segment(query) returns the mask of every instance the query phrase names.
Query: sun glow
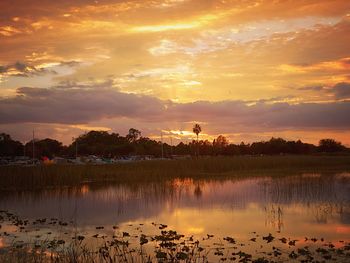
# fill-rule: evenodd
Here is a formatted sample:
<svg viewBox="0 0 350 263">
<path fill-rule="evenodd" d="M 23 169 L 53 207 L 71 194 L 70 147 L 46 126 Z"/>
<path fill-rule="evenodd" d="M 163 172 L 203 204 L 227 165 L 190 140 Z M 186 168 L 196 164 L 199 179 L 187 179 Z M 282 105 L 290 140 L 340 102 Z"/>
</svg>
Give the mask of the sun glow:
<svg viewBox="0 0 350 263">
<path fill-rule="evenodd" d="M 130 30 L 132 32 L 159 32 L 171 30 L 177 30 L 192 29 L 197 27 L 200 26 L 200 23 L 194 22 L 192 23 L 181 23 L 177 24 L 159 25 L 155 25 L 141 26 L 135 27 Z"/>
</svg>

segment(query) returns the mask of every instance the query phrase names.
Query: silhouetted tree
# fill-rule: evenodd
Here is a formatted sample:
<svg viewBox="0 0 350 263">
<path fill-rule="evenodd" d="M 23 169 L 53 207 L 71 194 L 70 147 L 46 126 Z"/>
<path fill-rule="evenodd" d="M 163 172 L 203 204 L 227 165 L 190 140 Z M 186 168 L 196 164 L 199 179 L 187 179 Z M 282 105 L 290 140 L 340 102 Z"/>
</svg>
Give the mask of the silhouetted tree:
<svg viewBox="0 0 350 263">
<path fill-rule="evenodd" d="M 181 155 L 190 154 L 190 145 L 188 144 L 186 144 L 182 142 L 180 142 L 176 147 L 176 153 Z"/>
<path fill-rule="evenodd" d="M 45 156 L 51 158 L 55 156 L 60 155 L 63 151 L 64 148 L 61 142 L 48 138 L 42 140 L 38 140 L 35 142 L 35 146 L 36 156 L 39 157 L 43 157 Z M 30 149 L 31 149 L 31 147 L 27 147 Z"/>
<path fill-rule="evenodd" d="M 202 130 L 200 125 L 196 123 L 193 128 L 193 132 L 196 134 L 197 138 L 197 155 L 199 154 L 198 151 L 198 137 L 200 133 Z"/>
<path fill-rule="evenodd" d="M 201 154 L 202 155 L 210 155 L 214 152 L 213 151 L 212 143 L 207 140 L 200 140 L 198 143 L 199 151 Z"/>
<path fill-rule="evenodd" d="M 161 147 L 160 142 L 158 142 L 154 140 L 152 140 L 146 137 L 141 137 L 136 141 L 135 146 L 135 151 L 137 155 L 148 155 L 161 156 Z M 170 148 L 170 146 L 166 144 L 163 145 L 166 153 Z"/>
<path fill-rule="evenodd" d="M 78 143 L 78 149 L 79 155 L 98 155 L 108 157 L 120 155 L 127 155 L 131 153 L 134 149 L 130 143 L 125 137 L 119 136 L 119 134 L 114 133 L 110 134 L 105 131 L 91 131 L 82 135 L 75 139 L 75 140 L 68 148 L 68 154 L 74 157 L 75 151 L 75 144 Z"/>
<path fill-rule="evenodd" d="M 341 143 L 336 141 L 333 139 L 323 139 L 319 141 L 319 146 L 318 148 L 320 152 L 341 152 L 345 150 L 346 148 Z"/>
<path fill-rule="evenodd" d="M 246 144 L 243 142 L 241 142 L 238 147 L 239 149 L 239 154 L 244 155 L 251 154 L 251 146 L 250 144 Z"/>
<path fill-rule="evenodd" d="M 9 156 L 22 155 L 23 153 L 23 146 L 21 142 L 13 140 L 9 134 L 4 133 L 0 133 L 0 156 Z"/>
<path fill-rule="evenodd" d="M 105 131 L 91 131 L 76 138 L 70 146 L 63 146 L 61 142 L 51 139 L 35 140 L 35 157 L 39 158 L 44 156 L 53 157 L 59 155 L 75 156 L 75 144 L 77 143 L 79 155 L 97 155 L 106 157 L 125 156 L 131 154 L 161 156 L 161 142 L 145 137 L 141 137 L 141 131 L 131 128 L 128 134 L 124 137 L 116 133 L 109 133 Z M 193 140 L 186 144 L 181 142 L 173 148 L 174 152 L 181 155 L 198 155 L 199 151 L 204 155 L 229 155 L 266 154 L 270 155 L 277 154 L 310 154 L 318 152 L 316 151 L 329 153 L 336 152 L 349 152 L 350 150 L 338 142 L 333 139 L 322 139 L 317 146 L 299 141 L 287 141 L 281 138 L 272 138 L 268 141 L 255 142 L 251 144 L 246 144 L 243 142 L 239 144 L 229 144 L 227 137 L 220 135 L 212 143 L 207 140 L 199 140 L 198 136 L 201 131 L 201 127 L 197 124 L 192 129 L 197 136 L 197 140 Z M 23 145 L 19 142 L 14 140 L 8 134 L 0 133 L 0 156 L 11 156 L 22 155 L 24 151 Z M 27 156 L 32 157 L 32 141 L 29 141 L 24 147 Z M 165 143 L 163 146 L 165 156 L 171 155 L 171 146 Z"/>
<path fill-rule="evenodd" d="M 202 130 L 200 125 L 196 123 L 193 128 L 193 132 L 195 133 L 197 137 L 197 141 L 198 141 L 198 137 Z"/>
<path fill-rule="evenodd" d="M 225 136 L 221 135 L 219 135 L 216 140 L 215 138 L 213 142 L 214 153 L 217 154 L 224 154 L 224 151 L 227 146 L 228 146 L 229 142 Z"/>
<path fill-rule="evenodd" d="M 141 137 L 141 131 L 138 130 L 133 128 L 131 128 L 130 127 L 129 132 L 126 136 L 127 140 L 130 142 L 134 142 L 139 138 Z"/>
</svg>

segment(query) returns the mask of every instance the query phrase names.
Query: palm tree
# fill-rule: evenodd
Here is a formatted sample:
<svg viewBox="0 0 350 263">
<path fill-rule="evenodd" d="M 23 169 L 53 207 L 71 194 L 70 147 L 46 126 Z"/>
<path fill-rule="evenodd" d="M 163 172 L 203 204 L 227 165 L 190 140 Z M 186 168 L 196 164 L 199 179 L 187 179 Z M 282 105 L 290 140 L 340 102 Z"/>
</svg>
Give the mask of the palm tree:
<svg viewBox="0 0 350 263">
<path fill-rule="evenodd" d="M 196 123 L 193 128 L 193 132 L 196 134 L 197 138 L 197 156 L 198 154 L 198 145 L 199 147 L 198 142 L 198 138 L 199 134 L 202 130 L 200 125 Z"/>
</svg>

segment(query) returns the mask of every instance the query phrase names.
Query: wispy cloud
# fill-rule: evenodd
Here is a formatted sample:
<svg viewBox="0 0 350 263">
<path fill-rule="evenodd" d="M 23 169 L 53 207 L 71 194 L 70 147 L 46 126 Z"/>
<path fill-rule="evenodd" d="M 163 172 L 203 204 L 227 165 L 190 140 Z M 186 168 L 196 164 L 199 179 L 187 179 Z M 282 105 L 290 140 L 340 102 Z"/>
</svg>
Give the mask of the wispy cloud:
<svg viewBox="0 0 350 263">
<path fill-rule="evenodd" d="M 55 74 L 57 73 L 53 70 L 49 70 L 45 67 L 37 67 L 20 62 L 16 62 L 16 63 L 9 65 L 4 66 L 0 66 L 0 74 L 12 76 L 22 77 L 26 77 L 50 73 L 51 74 Z"/>
</svg>

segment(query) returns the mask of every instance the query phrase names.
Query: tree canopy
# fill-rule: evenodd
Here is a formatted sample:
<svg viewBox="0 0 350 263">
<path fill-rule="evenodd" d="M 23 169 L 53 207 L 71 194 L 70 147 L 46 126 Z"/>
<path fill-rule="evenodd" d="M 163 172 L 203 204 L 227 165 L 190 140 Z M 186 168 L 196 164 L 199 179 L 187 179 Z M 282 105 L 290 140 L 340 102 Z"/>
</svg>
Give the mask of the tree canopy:
<svg viewBox="0 0 350 263">
<path fill-rule="evenodd" d="M 140 136 L 142 132 L 132 127 L 124 137 L 116 133 L 109 133 L 105 131 L 92 131 L 85 133 L 74 139 L 70 145 L 65 146 L 60 142 L 56 140 L 48 138 L 40 140 L 34 140 L 35 150 L 34 157 L 39 158 L 45 156 L 51 158 L 57 156 L 69 156 L 74 157 L 77 146 L 79 156 L 94 155 L 105 157 L 118 157 L 132 155 L 144 155 L 161 156 L 161 150 L 162 146 L 161 142 L 145 137 Z M 290 141 L 280 138 L 272 138 L 268 141 L 263 141 L 246 144 L 243 142 L 236 144 L 231 143 L 224 135 L 220 135 L 211 142 L 207 140 L 194 140 L 187 143 L 181 142 L 174 146 L 165 143 L 163 144 L 164 156 L 177 155 L 211 155 L 257 155 L 264 154 L 268 155 L 285 154 L 304 154 L 335 153 L 339 152 L 346 153 L 350 153 L 350 150 L 340 143 L 332 139 L 321 139 L 318 146 L 299 141 Z M 0 156 L 19 156 L 24 154 L 29 157 L 33 157 L 33 141 L 29 141 L 24 145 L 20 142 L 12 139 L 10 134 L 0 133 Z"/>
<path fill-rule="evenodd" d="M 197 138 L 198 141 L 198 136 L 201 132 L 202 130 L 200 125 L 196 123 L 193 128 L 193 132 L 196 134 Z"/>
<path fill-rule="evenodd" d="M 345 150 L 346 149 L 341 143 L 336 141 L 333 139 L 321 139 L 319 143 L 319 151 L 324 152 L 340 152 Z"/>
<path fill-rule="evenodd" d="M 21 155 L 22 152 L 23 154 L 23 146 L 21 142 L 13 140 L 9 134 L 1 133 L 0 134 L 0 156 L 10 156 Z"/>
</svg>

